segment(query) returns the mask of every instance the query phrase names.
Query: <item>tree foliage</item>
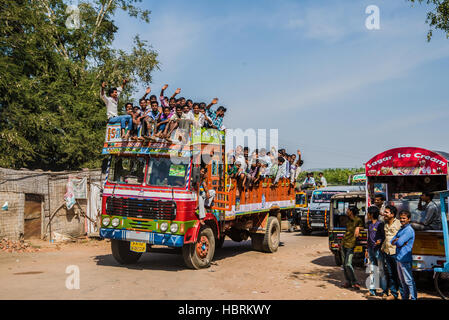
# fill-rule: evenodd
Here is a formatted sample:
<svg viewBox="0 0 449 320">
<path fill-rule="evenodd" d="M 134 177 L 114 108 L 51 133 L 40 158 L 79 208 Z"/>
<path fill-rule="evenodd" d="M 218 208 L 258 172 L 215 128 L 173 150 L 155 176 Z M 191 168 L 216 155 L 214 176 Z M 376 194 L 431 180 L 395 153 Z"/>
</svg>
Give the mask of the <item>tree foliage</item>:
<svg viewBox="0 0 449 320">
<path fill-rule="evenodd" d="M 424 2 L 429 5 L 433 5 L 433 9 L 427 13 L 427 17 L 426 22 L 430 27 L 427 36 L 428 41 L 430 41 L 432 37 L 434 29 L 438 29 L 444 31 L 446 34 L 446 38 L 449 38 L 449 0 L 408 0 L 413 3 L 417 2 L 421 3 Z"/>
<path fill-rule="evenodd" d="M 351 175 L 353 175 L 366 172 L 364 168 L 345 169 L 339 168 L 334 169 L 326 169 L 319 171 L 314 171 L 314 176 L 315 180 L 320 180 L 318 176 L 319 172 L 323 172 L 325 178 L 329 185 L 348 185 L 348 180 Z M 307 172 L 313 172 L 311 171 L 302 171 L 298 178 L 298 181 L 302 182 L 305 180 Z"/>
<path fill-rule="evenodd" d="M 106 108 L 99 95 L 101 81 L 106 81 L 112 86 L 121 84 L 123 78 L 128 78 L 130 83 L 124 96 L 129 96 L 134 90 L 133 83 L 142 82 L 149 85 L 152 71 L 158 67 L 157 54 L 146 42 L 135 36 L 133 46 L 127 51 L 113 49 L 112 43 L 119 29 L 112 19 L 118 10 L 123 10 L 131 16 L 148 23 L 150 12 L 136 6 L 142 0 L 103 0 L 79 1 L 80 27 L 72 30 L 66 26 L 70 11 L 66 13 L 67 5 L 63 0 L 0 0 L 0 103 L 0 167 L 61 170 L 98 167 L 101 159 L 100 153 L 104 138 L 106 122 Z"/>
</svg>

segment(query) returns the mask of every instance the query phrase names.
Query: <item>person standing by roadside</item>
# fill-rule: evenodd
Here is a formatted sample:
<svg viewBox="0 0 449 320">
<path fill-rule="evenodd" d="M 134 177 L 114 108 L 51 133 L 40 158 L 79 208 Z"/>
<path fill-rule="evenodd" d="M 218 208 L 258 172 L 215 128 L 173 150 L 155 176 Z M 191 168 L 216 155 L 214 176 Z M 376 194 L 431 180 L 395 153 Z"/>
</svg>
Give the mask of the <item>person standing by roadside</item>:
<svg viewBox="0 0 449 320">
<path fill-rule="evenodd" d="M 380 211 L 379 219 L 381 222 L 385 222 L 385 210 L 386 202 L 385 204 L 386 199 L 385 195 L 383 193 L 379 193 L 375 195 L 374 200 L 374 205 L 378 207 Z"/>
<path fill-rule="evenodd" d="M 360 286 L 356 278 L 353 266 L 352 265 L 352 260 L 354 253 L 354 249 L 356 244 L 356 240 L 360 234 L 360 230 L 363 229 L 363 223 L 358 216 L 359 211 L 357 207 L 353 206 L 348 208 L 346 213 L 349 219 L 346 225 L 346 231 L 342 240 L 341 255 L 344 270 L 344 274 L 346 281 L 343 287 L 346 288 L 350 288 L 351 287 L 357 290 L 360 290 Z"/>
<path fill-rule="evenodd" d="M 385 222 L 384 226 L 385 240 L 382 245 L 382 250 L 384 261 L 384 271 L 386 278 L 386 287 L 383 293 L 382 298 L 388 300 L 394 300 L 398 299 L 399 281 L 397 269 L 397 265 L 395 257 L 396 251 L 396 247 L 391 242 L 401 228 L 401 222 L 396 218 L 397 210 L 395 206 L 389 205 L 385 207 Z"/>
<path fill-rule="evenodd" d="M 415 232 L 410 224 L 411 214 L 408 210 L 402 210 L 400 213 L 400 222 L 402 226 L 401 228 L 391 242 L 391 244 L 397 246 L 395 258 L 397 262 L 397 269 L 400 282 L 400 291 L 402 300 L 408 300 L 411 296 L 411 300 L 417 300 L 417 293 L 415 281 L 414 282 L 412 271 L 412 250 L 415 237 Z"/>
<path fill-rule="evenodd" d="M 371 206 L 368 210 L 368 231 L 367 248 L 365 252 L 365 258 L 369 260 L 369 264 L 372 269 L 377 268 L 378 271 L 377 274 L 371 273 L 371 279 L 370 284 L 372 285 L 369 289 L 369 296 L 376 296 L 376 286 L 377 284 L 374 277 L 378 275 L 381 288 L 385 291 L 385 283 L 383 274 L 383 259 L 381 249 L 382 244 L 385 239 L 384 228 L 384 223 L 378 220 L 379 216 L 379 208 L 375 206 Z"/>
</svg>

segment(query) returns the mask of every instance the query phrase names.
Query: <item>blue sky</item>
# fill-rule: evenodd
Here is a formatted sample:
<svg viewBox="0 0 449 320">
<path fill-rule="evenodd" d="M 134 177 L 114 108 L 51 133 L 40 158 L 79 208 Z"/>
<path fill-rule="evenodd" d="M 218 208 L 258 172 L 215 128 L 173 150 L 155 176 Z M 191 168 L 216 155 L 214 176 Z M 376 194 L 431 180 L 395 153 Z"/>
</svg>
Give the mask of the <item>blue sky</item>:
<svg viewBox="0 0 449 320">
<path fill-rule="evenodd" d="M 449 69 L 449 40 L 438 30 L 429 44 L 425 39 L 429 27 L 425 24 L 427 5 L 412 5 L 406 0 L 385 1 L 323 0 L 318 1 L 286 0 L 212 0 L 177 0 L 159 1 L 149 0 L 140 5 L 152 11 L 150 24 L 145 24 L 121 14 L 115 16 L 119 31 L 113 47 L 127 50 L 135 34 L 148 41 L 159 54 L 161 70 L 154 73 L 152 86 L 157 93 L 165 82 L 170 85 L 169 94 L 177 87 L 182 88 L 182 95 L 197 101 L 209 101 L 216 96 L 220 98 L 220 103 L 228 108 L 224 124 L 229 128 L 279 129 L 279 144 L 292 153 L 301 148 L 306 168 L 345 167 L 359 167 L 375 155 L 390 148 L 404 146 L 417 146 L 436 150 L 449 151 L 449 142 L 447 130 L 449 119 L 447 76 Z M 365 26 L 366 15 L 365 10 L 368 5 L 377 5 L 380 9 L 380 30 L 367 30 Z"/>
</svg>

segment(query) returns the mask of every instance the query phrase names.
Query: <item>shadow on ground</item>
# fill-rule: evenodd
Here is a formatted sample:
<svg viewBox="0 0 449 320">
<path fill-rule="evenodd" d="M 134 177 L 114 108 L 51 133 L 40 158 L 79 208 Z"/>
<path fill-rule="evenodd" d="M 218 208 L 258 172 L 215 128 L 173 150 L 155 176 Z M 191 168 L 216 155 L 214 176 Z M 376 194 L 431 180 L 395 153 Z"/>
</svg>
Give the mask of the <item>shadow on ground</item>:
<svg viewBox="0 0 449 320">
<path fill-rule="evenodd" d="M 143 254 L 136 264 L 126 265 L 122 265 L 117 262 L 111 254 L 94 256 L 93 258 L 97 265 L 114 267 L 127 268 L 133 270 L 153 270 L 174 271 L 189 270 L 184 263 L 181 250 L 171 253 L 151 253 L 151 248 L 149 253 Z M 213 265 L 217 265 L 221 261 L 234 256 L 244 254 L 250 252 L 254 252 L 260 254 L 265 254 L 257 252 L 252 249 L 250 240 L 238 243 L 230 240 L 226 240 L 222 248 L 216 250 L 212 264 Z M 280 246 L 284 245 L 281 241 Z"/>
<path fill-rule="evenodd" d="M 345 282 L 344 273 L 342 267 L 336 265 L 332 254 L 319 257 L 313 260 L 312 263 L 321 267 L 327 267 L 326 270 L 320 270 L 316 272 L 312 272 L 309 274 L 315 274 L 330 284 L 340 287 Z M 425 294 L 428 296 L 420 298 L 422 300 L 441 300 L 434 287 L 432 274 L 428 273 L 427 274 L 421 273 L 419 274 L 415 274 L 415 280 L 418 292 L 418 298 L 420 294 Z M 362 287 L 361 293 L 366 294 L 368 293 L 368 289 L 366 289 L 365 282 L 368 276 L 364 267 L 354 267 L 356 276 Z M 379 297 L 367 297 L 368 300 L 379 300 Z M 353 290 L 352 288 L 347 290 Z"/>
</svg>

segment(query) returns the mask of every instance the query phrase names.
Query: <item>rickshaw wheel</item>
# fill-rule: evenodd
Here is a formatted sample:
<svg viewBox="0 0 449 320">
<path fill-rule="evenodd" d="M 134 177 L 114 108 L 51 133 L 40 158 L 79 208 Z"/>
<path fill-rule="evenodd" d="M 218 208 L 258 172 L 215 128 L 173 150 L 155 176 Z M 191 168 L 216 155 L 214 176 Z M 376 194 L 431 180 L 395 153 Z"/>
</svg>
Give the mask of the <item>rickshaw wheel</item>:
<svg viewBox="0 0 449 320">
<path fill-rule="evenodd" d="M 449 300 L 449 273 L 443 272 L 436 272 L 434 276 L 434 282 L 435 288 L 438 293 L 442 299 L 447 300 Z"/>
</svg>

